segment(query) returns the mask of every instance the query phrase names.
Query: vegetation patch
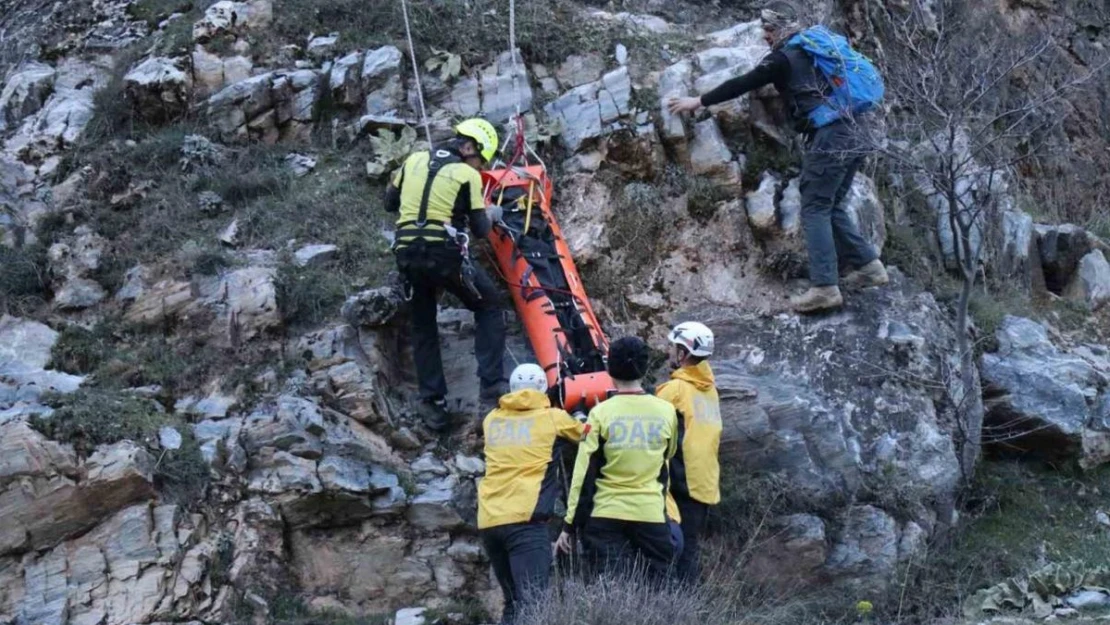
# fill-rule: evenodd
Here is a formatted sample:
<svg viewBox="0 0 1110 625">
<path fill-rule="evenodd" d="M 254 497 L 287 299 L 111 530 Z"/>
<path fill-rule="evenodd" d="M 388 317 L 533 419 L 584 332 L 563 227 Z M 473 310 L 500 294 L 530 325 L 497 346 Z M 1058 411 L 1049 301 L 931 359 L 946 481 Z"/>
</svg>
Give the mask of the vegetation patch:
<svg viewBox="0 0 1110 625">
<path fill-rule="evenodd" d="M 43 401 L 55 410 L 49 418 L 33 417 L 29 424 L 49 438 L 73 445 L 80 456 L 87 456 L 98 446 L 129 440 L 152 449 L 152 453 L 158 460 L 155 469 L 155 483 L 164 496 L 181 505 L 195 503 L 203 494 L 208 481 L 209 471 L 190 426 L 179 418 L 167 413 L 154 401 L 111 389 L 83 388 L 72 394 L 47 394 Z M 174 427 L 182 437 L 182 444 L 178 450 L 158 450 L 159 431 L 166 426 Z"/>
<path fill-rule="evenodd" d="M 703 225 L 707 224 L 715 215 L 720 204 L 731 199 L 732 195 L 729 191 L 708 178 L 700 176 L 695 176 L 689 180 L 687 191 L 687 210 L 691 217 Z"/>
<path fill-rule="evenodd" d="M 47 269 L 47 252 L 45 247 L 36 245 L 15 249 L 0 245 L 0 314 L 14 314 L 19 315 L 45 304 L 49 299 L 50 293 Z"/>
<path fill-rule="evenodd" d="M 1008 579 L 1029 574 L 1049 563 L 1067 564 L 1072 567 L 1092 568 L 1110 563 L 1110 532 L 1099 522 L 1098 511 L 1110 511 L 1110 466 L 1083 473 L 1070 468 L 1008 461 L 986 461 L 980 465 L 973 486 L 965 496 L 960 526 L 947 544 L 936 544 L 922 557 L 912 562 L 905 578 L 906 591 L 900 606 L 902 620 L 920 622 L 955 615 L 963 602 L 977 591 Z"/>
</svg>

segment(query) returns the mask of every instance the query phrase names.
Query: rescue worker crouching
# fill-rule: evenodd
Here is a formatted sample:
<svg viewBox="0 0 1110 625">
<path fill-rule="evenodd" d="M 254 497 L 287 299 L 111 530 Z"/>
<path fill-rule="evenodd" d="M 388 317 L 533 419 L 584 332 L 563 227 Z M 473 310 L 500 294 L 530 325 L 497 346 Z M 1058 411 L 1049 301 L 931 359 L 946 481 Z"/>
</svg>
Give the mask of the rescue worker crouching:
<svg viewBox="0 0 1110 625">
<path fill-rule="evenodd" d="M 649 355 L 647 345 L 637 337 L 625 337 L 612 343 L 609 352 L 608 371 L 617 390 L 616 395 L 592 408 L 587 421 L 585 438 L 579 448 L 572 480 L 564 526 L 556 545 L 560 551 L 570 552 L 573 535 L 582 532 L 587 558 L 599 572 L 627 572 L 643 565 L 651 581 L 661 581 L 669 574 L 675 550 L 667 520 L 668 462 L 675 454 L 680 437 L 679 424 L 675 408 L 667 402 L 644 392 L 640 382 L 648 370 Z"/>
<path fill-rule="evenodd" d="M 699 540 L 704 530 L 709 507 L 720 502 L 719 478 L 720 472 L 718 455 L 722 426 L 719 398 L 712 369 L 707 359 L 713 354 L 714 338 L 712 331 L 702 323 L 688 322 L 675 326 L 668 336 L 671 347 L 671 363 L 675 368 L 669 381 L 659 386 L 655 395 L 669 402 L 677 409 L 682 425 L 683 437 L 675 456 L 670 463 L 670 491 L 679 510 L 684 547 L 677 559 L 676 574 L 681 581 L 696 583 L 700 577 Z"/>
<path fill-rule="evenodd" d="M 476 238 L 484 238 L 501 216 L 501 207 L 494 206 L 485 209 L 480 172 L 496 154 L 499 139 L 493 126 L 483 119 L 469 119 L 457 125 L 453 139 L 433 151 L 413 152 L 395 174 L 386 190 L 385 209 L 399 214 L 395 235 L 394 249 L 398 269 L 411 295 L 413 348 L 421 401 L 419 412 L 431 430 L 442 430 L 450 424 L 445 402 L 447 387 L 440 353 L 437 320 L 437 301 L 441 288 L 449 291 L 474 313 L 476 322 L 475 347 L 482 400 L 494 400 L 505 391 L 503 361 L 505 330 L 498 291 L 488 274 L 468 257 L 466 227 Z"/>
<path fill-rule="evenodd" d="M 517 366 L 510 378 L 510 393 L 500 398 L 499 407 L 484 418 L 486 473 L 478 488 L 478 526 L 484 546 L 504 595 L 505 605 L 501 625 L 510 625 L 519 614 L 521 607 L 533 601 L 547 589 L 553 557 L 547 522 L 553 517 L 555 504 L 562 494 L 561 481 L 557 478 L 558 464 L 557 444 L 560 438 L 576 443 L 582 438 L 585 426 L 562 410 L 553 408 L 546 394 L 547 382 L 543 369 L 533 363 Z"/>
</svg>

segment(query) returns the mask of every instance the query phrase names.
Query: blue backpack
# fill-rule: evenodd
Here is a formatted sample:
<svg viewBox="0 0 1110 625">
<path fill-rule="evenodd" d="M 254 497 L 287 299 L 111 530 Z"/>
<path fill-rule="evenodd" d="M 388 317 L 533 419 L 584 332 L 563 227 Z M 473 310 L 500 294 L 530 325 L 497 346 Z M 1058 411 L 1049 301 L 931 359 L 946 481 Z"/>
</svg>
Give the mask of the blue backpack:
<svg viewBox="0 0 1110 625">
<path fill-rule="evenodd" d="M 848 117 L 876 108 L 882 100 L 884 93 L 884 83 L 873 63 L 868 58 L 852 48 L 846 39 L 823 26 L 814 26 L 796 34 L 788 40 L 786 45 L 802 49 L 811 57 L 817 70 L 827 81 L 832 91 L 825 104 L 820 105 L 808 114 L 810 122 L 818 129 L 844 117 Z"/>
</svg>

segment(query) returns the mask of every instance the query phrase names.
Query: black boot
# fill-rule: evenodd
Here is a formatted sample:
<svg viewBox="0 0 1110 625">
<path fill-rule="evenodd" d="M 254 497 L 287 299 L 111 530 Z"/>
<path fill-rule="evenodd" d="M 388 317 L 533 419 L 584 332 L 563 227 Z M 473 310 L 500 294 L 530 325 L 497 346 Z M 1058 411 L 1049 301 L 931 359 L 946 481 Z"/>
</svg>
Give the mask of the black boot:
<svg viewBox="0 0 1110 625">
<path fill-rule="evenodd" d="M 417 413 L 421 418 L 427 427 L 434 432 L 441 432 L 445 430 L 450 426 L 451 418 L 450 414 L 447 409 L 446 399 L 440 398 L 432 400 L 426 399 L 420 401 L 417 409 Z"/>
</svg>

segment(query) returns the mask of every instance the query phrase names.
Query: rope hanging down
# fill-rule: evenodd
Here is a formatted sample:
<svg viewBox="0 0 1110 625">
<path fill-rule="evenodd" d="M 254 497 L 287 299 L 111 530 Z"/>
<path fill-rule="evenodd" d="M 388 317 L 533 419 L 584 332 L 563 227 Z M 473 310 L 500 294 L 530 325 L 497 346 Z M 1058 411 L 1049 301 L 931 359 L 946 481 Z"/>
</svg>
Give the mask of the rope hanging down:
<svg viewBox="0 0 1110 625">
<path fill-rule="evenodd" d="M 411 33 L 407 0 L 401 0 L 402 9 L 405 28 L 410 57 L 412 63 L 415 83 L 420 109 L 421 118 L 429 148 L 429 152 L 433 150 L 433 143 L 424 100 L 418 64 L 415 52 L 413 39 Z"/>
</svg>

